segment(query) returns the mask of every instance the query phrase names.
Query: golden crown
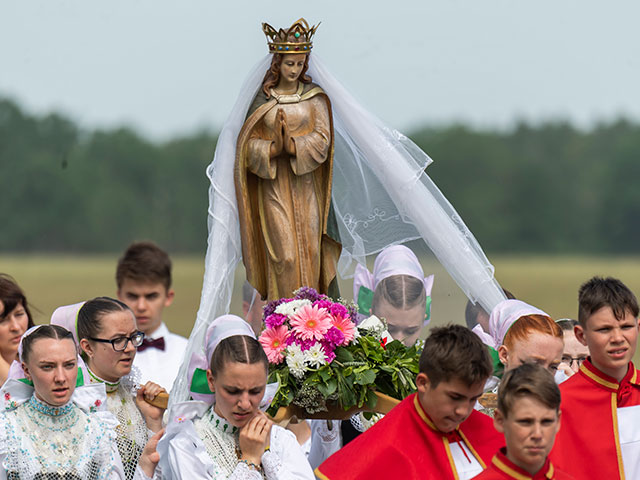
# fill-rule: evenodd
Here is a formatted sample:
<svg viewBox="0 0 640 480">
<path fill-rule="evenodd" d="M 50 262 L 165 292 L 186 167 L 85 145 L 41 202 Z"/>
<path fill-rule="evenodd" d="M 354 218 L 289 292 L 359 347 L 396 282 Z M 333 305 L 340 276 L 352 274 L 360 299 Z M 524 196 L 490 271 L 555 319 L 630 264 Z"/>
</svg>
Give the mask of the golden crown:
<svg viewBox="0 0 640 480">
<path fill-rule="evenodd" d="M 288 30 L 281 29 L 277 31 L 267 23 L 262 23 L 262 28 L 267 38 L 270 53 L 292 54 L 299 53 L 306 53 L 310 51 L 312 47 L 312 38 L 320 24 L 310 27 L 305 18 L 298 19 Z"/>
</svg>

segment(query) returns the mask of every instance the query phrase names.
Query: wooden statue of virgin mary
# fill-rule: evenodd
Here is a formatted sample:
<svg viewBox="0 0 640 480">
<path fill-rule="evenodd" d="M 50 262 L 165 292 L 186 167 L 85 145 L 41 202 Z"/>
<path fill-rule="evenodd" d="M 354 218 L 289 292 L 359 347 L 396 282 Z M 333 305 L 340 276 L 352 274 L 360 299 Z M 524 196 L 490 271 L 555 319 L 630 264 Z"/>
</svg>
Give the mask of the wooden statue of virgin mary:
<svg viewBox="0 0 640 480">
<path fill-rule="evenodd" d="M 243 256 L 248 281 L 264 299 L 272 300 L 291 296 L 296 289 L 306 285 L 328 295 L 337 294 L 336 265 L 341 249 L 331 206 L 331 195 L 334 137 L 331 104 L 327 95 L 307 74 L 311 41 L 318 26 L 310 27 L 304 19 L 299 19 L 290 28 L 277 31 L 268 24 L 262 24 L 273 60 L 250 107 L 244 124 L 238 136 L 234 174 Z"/>
</svg>

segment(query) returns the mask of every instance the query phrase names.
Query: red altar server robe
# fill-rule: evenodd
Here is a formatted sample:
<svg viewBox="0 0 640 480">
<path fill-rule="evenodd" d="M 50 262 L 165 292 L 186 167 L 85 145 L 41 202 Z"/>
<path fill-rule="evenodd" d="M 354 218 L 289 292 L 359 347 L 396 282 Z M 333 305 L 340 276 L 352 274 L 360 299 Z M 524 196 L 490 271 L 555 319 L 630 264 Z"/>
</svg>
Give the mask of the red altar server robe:
<svg viewBox="0 0 640 480">
<path fill-rule="evenodd" d="M 579 480 L 588 479 L 624 480 L 625 478 L 620 441 L 618 419 L 618 408 L 640 405 L 640 384 L 635 366 L 630 362 L 627 374 L 620 383 L 600 371 L 587 359 L 576 374 L 560 385 L 562 398 L 561 409 L 561 426 L 550 456 L 554 464 Z M 627 473 L 626 480 L 632 480 Z"/>
<path fill-rule="evenodd" d="M 472 480 L 574 480 L 574 477 L 570 476 L 554 467 L 548 458 L 542 468 L 533 476 L 513 463 L 506 456 L 504 447 L 494 456 L 489 466 L 480 474 L 474 477 Z"/>
<path fill-rule="evenodd" d="M 471 414 L 455 431 L 448 434 L 439 431 L 426 414 L 418 400 L 417 394 L 413 394 L 405 399 L 388 414 L 371 428 L 330 457 L 316 469 L 316 476 L 323 480 L 390 479 L 459 480 L 449 444 L 456 441 L 463 442 L 484 469 L 497 449 L 504 444 L 504 437 L 493 428 L 493 419 L 474 410 Z"/>
</svg>

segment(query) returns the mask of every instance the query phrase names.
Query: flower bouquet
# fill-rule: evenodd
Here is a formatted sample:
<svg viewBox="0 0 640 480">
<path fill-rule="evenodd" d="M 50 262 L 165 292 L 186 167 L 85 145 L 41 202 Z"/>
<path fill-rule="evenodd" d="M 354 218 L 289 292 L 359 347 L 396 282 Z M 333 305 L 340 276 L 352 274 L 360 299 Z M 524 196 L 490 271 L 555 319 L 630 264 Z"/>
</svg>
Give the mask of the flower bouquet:
<svg viewBox="0 0 640 480">
<path fill-rule="evenodd" d="M 285 298 L 270 302 L 263 308 L 265 329 L 259 338 L 270 363 L 269 382 L 278 382 L 279 388 L 267 413 L 275 415 L 281 407 L 287 407 L 290 415 L 294 414 L 299 418 L 345 418 L 359 411 L 374 411 L 385 413 L 401 400 L 416 390 L 414 379 L 418 371 L 418 347 L 407 347 L 389 337 L 384 323 L 373 316 L 356 326 L 357 305 L 339 299 L 338 303 L 308 287 L 302 287 L 294 293 L 294 298 Z M 276 418 L 286 415 L 280 411 Z"/>
</svg>

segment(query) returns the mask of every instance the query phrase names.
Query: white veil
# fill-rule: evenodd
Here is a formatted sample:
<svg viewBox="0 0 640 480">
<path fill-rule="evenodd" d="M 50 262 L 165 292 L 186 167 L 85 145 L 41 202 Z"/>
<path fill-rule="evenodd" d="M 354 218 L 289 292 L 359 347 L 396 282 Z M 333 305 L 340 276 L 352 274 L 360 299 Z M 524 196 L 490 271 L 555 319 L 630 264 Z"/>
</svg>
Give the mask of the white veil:
<svg viewBox="0 0 640 480">
<path fill-rule="evenodd" d="M 377 252 L 389 245 L 422 238 L 451 276 L 470 299 L 480 303 L 487 311 L 506 298 L 493 276 L 494 270 L 479 245 L 458 214 L 427 175 L 425 169 L 432 161 L 421 149 L 401 133 L 384 125 L 357 102 L 328 71 L 314 53 L 310 55 L 309 75 L 330 97 L 333 111 L 335 135 L 332 198 L 343 249 L 337 270 L 344 277 L 354 270 L 355 262 L 364 263 L 366 256 Z M 192 353 L 204 351 L 204 337 L 207 327 L 216 317 L 228 313 L 237 263 L 241 258 L 241 245 L 234 179 L 234 168 L 236 141 L 250 105 L 271 62 L 270 53 L 254 67 L 243 85 L 238 99 L 219 136 L 213 161 L 206 170 L 210 180 L 208 220 L 208 248 L 205 260 L 205 272 L 200 306 L 180 370 L 171 392 L 171 404 L 187 400 L 189 395 L 187 370 Z"/>
</svg>

